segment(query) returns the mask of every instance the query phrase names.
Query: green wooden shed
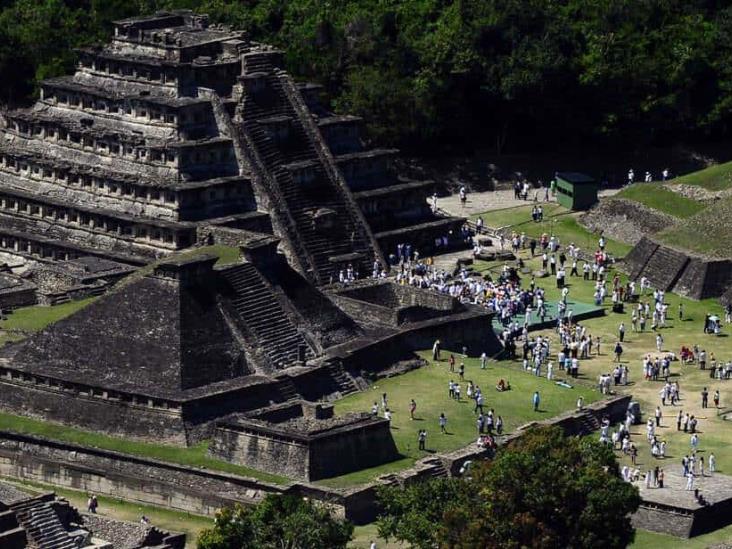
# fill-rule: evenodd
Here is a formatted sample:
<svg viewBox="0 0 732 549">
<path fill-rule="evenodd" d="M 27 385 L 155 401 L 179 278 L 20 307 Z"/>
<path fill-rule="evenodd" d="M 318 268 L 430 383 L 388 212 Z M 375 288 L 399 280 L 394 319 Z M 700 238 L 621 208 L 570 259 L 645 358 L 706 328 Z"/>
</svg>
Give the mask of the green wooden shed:
<svg viewBox="0 0 732 549">
<path fill-rule="evenodd" d="M 589 208 L 598 201 L 598 183 L 591 177 L 581 173 L 571 172 L 560 172 L 556 174 L 556 193 L 557 201 L 564 207 L 574 210 L 584 210 Z"/>
</svg>

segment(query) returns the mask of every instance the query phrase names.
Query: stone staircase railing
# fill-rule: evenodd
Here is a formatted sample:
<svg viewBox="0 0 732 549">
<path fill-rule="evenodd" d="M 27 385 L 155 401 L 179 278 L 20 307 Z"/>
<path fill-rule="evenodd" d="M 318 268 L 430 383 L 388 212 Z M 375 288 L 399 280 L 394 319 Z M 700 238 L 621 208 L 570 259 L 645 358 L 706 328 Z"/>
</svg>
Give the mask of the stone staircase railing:
<svg viewBox="0 0 732 549">
<path fill-rule="evenodd" d="M 237 117 L 239 121 L 239 136 L 245 142 L 248 153 L 249 162 L 261 178 L 261 184 L 267 188 L 259 192 L 257 199 L 262 199 L 266 196 L 270 197 L 281 207 L 274 207 L 268 203 L 262 205 L 268 209 L 271 220 L 278 234 L 282 239 L 282 243 L 289 252 L 290 260 L 302 273 L 317 276 L 315 271 L 313 258 L 295 235 L 297 235 L 296 223 L 287 207 L 287 201 L 281 192 L 274 176 L 268 169 L 266 163 L 260 155 L 257 146 L 257 142 L 252 134 L 252 129 L 245 119 L 244 114 L 246 103 L 252 100 L 245 95 L 237 109 Z M 256 177 L 253 183 L 257 184 Z"/>
<path fill-rule="evenodd" d="M 351 216 L 358 222 L 359 228 L 365 235 L 372 249 L 374 256 L 382 265 L 387 266 L 383 253 L 362 212 L 355 200 L 345 180 L 336 165 L 334 158 L 315 123 L 309 110 L 302 99 L 291 76 L 284 71 L 276 70 L 275 74 L 282 86 L 282 90 L 288 98 L 299 120 L 310 139 L 317 155 L 328 176 L 335 185 L 348 209 Z"/>
</svg>

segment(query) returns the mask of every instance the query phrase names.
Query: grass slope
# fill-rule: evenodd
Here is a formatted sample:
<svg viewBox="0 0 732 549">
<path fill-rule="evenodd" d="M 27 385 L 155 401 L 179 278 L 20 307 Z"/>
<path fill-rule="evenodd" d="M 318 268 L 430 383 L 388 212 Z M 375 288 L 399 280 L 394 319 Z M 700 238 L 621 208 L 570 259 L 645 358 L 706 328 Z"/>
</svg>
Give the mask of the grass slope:
<svg viewBox="0 0 732 549">
<path fill-rule="evenodd" d="M 682 223 L 661 232 L 656 235 L 658 239 L 667 244 L 714 257 L 727 258 L 732 256 L 732 224 L 728 221 L 732 215 L 732 196 L 718 200 L 701 212 L 687 219 Z"/>
<path fill-rule="evenodd" d="M 91 303 L 98 298 L 89 298 L 81 300 L 73 301 L 52 307 L 46 306 L 35 306 L 19 308 L 13 311 L 4 321 L 0 322 L 0 329 L 11 331 L 32 332 L 36 332 L 41 330 L 47 326 L 76 312 Z"/>
<path fill-rule="evenodd" d="M 28 335 L 42 330 L 48 326 L 79 311 L 97 299 L 97 297 L 93 297 L 74 301 L 50 307 L 37 305 L 15 309 L 6 319 L 0 322 L 0 345 L 22 339 Z M 239 250 L 234 247 L 217 245 L 198 248 L 170 256 L 164 259 L 181 258 L 190 258 L 205 254 L 212 254 L 219 258 L 216 265 L 225 265 L 235 263 L 239 260 Z M 145 275 L 150 273 L 161 260 L 139 269 L 121 281 L 115 288 L 120 288 L 129 283 L 139 279 Z"/>
<path fill-rule="evenodd" d="M 594 234 L 578 223 L 577 219 L 582 212 L 574 212 L 555 204 L 544 204 L 544 222 L 536 223 L 531 220 L 531 212 L 533 205 L 515 207 L 487 212 L 473 216 L 473 220 L 482 215 L 486 226 L 494 228 L 507 227 L 516 232 L 525 232 L 527 236 L 539 238 L 543 233 L 556 235 L 564 245 L 568 245 L 572 242 L 588 251 L 596 248 L 599 235 Z M 608 238 L 606 249 L 614 256 L 621 257 L 628 253 L 633 246 Z"/>
<path fill-rule="evenodd" d="M 623 188 L 614 198 L 622 198 L 640 203 L 650 208 L 673 216 L 679 218 L 686 218 L 695 215 L 704 209 L 705 205 L 694 200 L 685 197 L 668 189 L 660 183 L 639 183 Z"/>
<path fill-rule="evenodd" d="M 711 191 L 718 191 L 727 189 L 732 187 L 732 162 L 728 162 L 711 166 L 707 168 L 682 176 L 676 178 L 671 181 L 672 184 L 682 184 L 699 186 Z"/>
</svg>

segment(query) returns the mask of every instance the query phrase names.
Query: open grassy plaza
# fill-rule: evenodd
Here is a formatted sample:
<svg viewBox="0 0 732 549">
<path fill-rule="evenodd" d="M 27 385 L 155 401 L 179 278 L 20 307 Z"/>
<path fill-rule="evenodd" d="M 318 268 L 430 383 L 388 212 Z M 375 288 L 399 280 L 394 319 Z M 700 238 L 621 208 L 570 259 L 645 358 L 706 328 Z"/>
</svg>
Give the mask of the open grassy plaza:
<svg viewBox="0 0 732 549">
<path fill-rule="evenodd" d="M 575 407 L 578 396 L 582 395 L 588 404 L 601 397 L 600 393 L 584 385 L 569 389 L 541 377 L 526 374 L 508 362 L 490 362 L 485 370 L 480 368 L 479 359 L 456 356 L 455 372 L 450 372 L 448 361 L 449 353 L 443 352 L 441 362 L 433 362 L 429 353 L 422 354 L 429 364 L 419 369 L 399 376 L 378 381 L 367 391 L 351 395 L 336 403 L 336 413 L 370 411 L 374 402 L 380 403 L 382 394 L 387 394 L 389 408 L 392 413 L 392 433 L 398 448 L 405 459 L 379 467 L 323 481 L 326 485 L 341 486 L 371 480 L 376 476 L 411 464 L 416 460 L 434 453 L 454 450 L 474 442 L 477 438 L 476 420 L 478 416 L 473 402 L 464 397 L 466 385 L 470 381 L 481 388 L 485 397 L 484 410 L 494 409 L 504 420 L 504 433 L 510 433 L 517 427 L 532 421 L 547 419 Z M 460 383 L 462 391 L 460 402 L 448 396 L 448 386 L 450 379 Z M 417 436 L 419 429 L 426 429 L 428 433 L 426 451 L 418 451 Z M 533 411 L 531 397 L 537 389 L 542 397 L 538 413 Z M 512 390 L 501 392 L 495 389 L 499 379 L 509 380 Z M 441 435 L 438 420 L 442 412 L 448 419 L 446 433 Z M 410 419 L 409 406 L 411 398 L 417 402 L 417 408 L 414 421 Z M 456 371 L 462 361 L 465 365 L 465 379 L 461 382 Z"/>
<path fill-rule="evenodd" d="M 630 368 L 629 385 L 613 388 L 619 393 L 630 393 L 641 405 L 644 423 L 631 429 L 632 441 L 639 449 L 638 466 L 642 471 L 658 466 L 665 468 L 678 468 L 682 457 L 690 453 L 690 434 L 676 431 L 676 414 L 680 408 L 699 419 L 699 454 L 706 459 L 712 451 L 717 457 L 717 472 L 728 473 L 732 470 L 732 453 L 729 449 L 732 438 L 732 425 L 724 419 L 727 411 L 732 409 L 732 381 L 711 379 L 708 370 L 702 371 L 697 363 L 682 365 L 679 360 L 672 362 L 670 381 L 680 383 L 681 399 L 678 405 L 662 407 L 664 417 L 657 432 L 659 439 L 667 442 L 666 459 L 658 460 L 652 457 L 645 435 L 645 422 L 660 404 L 659 392 L 664 381 L 646 381 L 642 376 L 642 360 L 645 355 L 657 356 L 656 333 L 648 328 L 642 333 L 632 331 L 630 318 L 633 304 L 626 304 L 624 313 L 613 313 L 608 299 L 604 306 L 606 315 L 581 321 L 592 336 L 601 338 L 601 353 L 581 362 L 580 381 L 590 386 L 595 385 L 601 373 L 611 373 L 615 366 L 613 348 L 618 339 L 618 325 L 625 322 L 626 331 L 621 362 Z M 722 306 L 715 300 L 694 301 L 667 292 L 665 298 L 669 313 L 667 325 L 657 330 L 663 337 L 663 352 L 679 353 L 682 346 L 692 347 L 697 345 L 708 353 L 708 363 L 712 355 L 720 362 L 732 361 L 732 325 L 725 325 L 718 336 L 703 333 L 703 322 L 706 314 L 715 314 L 724 317 Z M 728 527 L 690 540 L 685 540 L 639 530 L 636 543 L 637 547 L 703 547 L 732 538 L 732 529 Z M 484 218 L 488 226 L 505 226 L 505 221 L 513 219 L 512 229 L 521 230 L 536 224 L 525 220 L 530 214 L 530 208 L 522 207 L 485 213 Z M 594 290 L 594 281 L 583 281 L 581 277 L 568 277 L 569 303 L 591 303 Z M 594 252 L 597 236 L 585 231 L 582 238 L 571 232 L 568 236 L 586 252 Z M 537 285 L 545 287 L 548 301 L 556 301 L 560 296 L 552 277 L 537 280 Z M 477 272 L 497 274 L 504 262 L 477 262 L 473 267 Z M 531 258 L 528 250 L 519 251 L 531 272 L 540 269 L 539 258 Z M 702 409 L 701 392 L 705 386 L 709 392 L 709 408 Z M 531 334 L 540 334 L 556 341 L 558 337 L 552 328 Z M 721 397 L 719 409 L 715 408 L 711 396 L 719 389 Z M 641 296 L 642 301 L 653 301 L 652 291 Z M 622 464 L 631 461 L 620 452 L 616 452 Z M 568 241 L 557 231 L 561 244 L 568 245 Z M 683 321 L 678 318 L 679 305 L 683 306 Z M 520 371 L 520 361 L 516 360 L 512 367 Z M 616 273 L 613 269 L 608 276 L 610 280 Z M 628 279 L 620 272 L 622 283 Z"/>
</svg>

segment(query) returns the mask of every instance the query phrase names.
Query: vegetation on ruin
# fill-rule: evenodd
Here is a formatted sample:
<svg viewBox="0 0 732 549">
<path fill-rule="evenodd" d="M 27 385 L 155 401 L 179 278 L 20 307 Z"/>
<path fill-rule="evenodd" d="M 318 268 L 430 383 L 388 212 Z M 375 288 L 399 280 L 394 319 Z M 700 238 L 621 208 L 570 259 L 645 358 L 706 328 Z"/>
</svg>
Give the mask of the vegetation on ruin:
<svg viewBox="0 0 732 549">
<path fill-rule="evenodd" d="M 6 0 L 0 3 L 0 77 L 4 83 L 0 96 L 3 101 L 20 102 L 33 93 L 40 79 L 68 72 L 74 61 L 73 48 L 109 38 L 112 20 L 165 8 L 190 8 L 210 14 L 213 22 L 225 22 L 247 30 L 252 38 L 286 48 L 286 65 L 295 75 L 323 83 L 339 110 L 365 116 L 372 134 L 381 141 L 415 147 L 430 142 L 465 144 L 482 143 L 497 147 L 586 142 L 587 137 L 626 143 L 670 140 L 686 137 L 729 135 L 729 117 L 732 106 L 732 39 L 732 7 L 705 0 L 671 0 L 661 3 L 630 0 L 571 0 L 564 2 L 533 0 L 439 2 L 435 0 L 374 1 L 267 0 Z"/>
<path fill-rule="evenodd" d="M 642 204 L 650 208 L 670 215 L 679 218 L 688 218 L 704 210 L 706 205 L 697 201 L 693 200 L 671 190 L 661 183 L 638 183 L 624 188 L 612 198 L 621 198 L 634 201 Z"/>
<path fill-rule="evenodd" d="M 559 427 L 533 428 L 508 446 L 499 449 L 493 460 L 472 466 L 466 480 L 446 479 L 413 484 L 405 487 L 381 487 L 378 494 L 384 511 L 377 523 L 380 536 L 386 539 L 394 538 L 420 549 L 436 547 L 468 548 L 475 547 L 593 547 L 626 548 L 635 535 L 629 517 L 640 505 L 638 489 L 620 479 L 618 462 L 612 450 L 592 440 L 565 436 Z"/>
<path fill-rule="evenodd" d="M 710 191 L 719 191 L 729 189 L 732 185 L 732 162 L 725 162 L 727 163 L 716 164 L 704 169 L 687 174 L 676 178 L 671 181 L 672 184 L 681 184 L 699 186 Z"/>
<path fill-rule="evenodd" d="M 217 512 L 214 526 L 202 532 L 198 539 L 198 549 L 204 549 L 345 549 L 352 536 L 353 526 L 350 522 L 335 517 L 327 506 L 320 505 L 305 498 L 293 495 L 267 495 L 260 503 L 250 506 L 237 505 L 233 508 L 224 508 Z"/>
<path fill-rule="evenodd" d="M 53 306 L 46 306 L 38 305 L 16 309 L 9 313 L 5 320 L 0 320 L 0 345 L 20 340 L 33 333 L 41 331 L 48 326 L 73 314 L 95 301 L 97 297 L 90 297 Z M 220 266 L 234 263 L 240 260 L 238 248 L 220 245 L 213 245 L 193 249 L 166 257 L 164 260 L 191 258 L 205 254 L 209 254 L 219 257 L 216 265 Z M 158 262 L 154 262 L 139 269 L 119 283 L 116 287 L 121 287 L 153 271 Z"/>
<path fill-rule="evenodd" d="M 714 202 L 701 212 L 687 219 L 683 222 L 657 234 L 658 239 L 667 244 L 694 252 L 718 258 L 728 258 L 732 256 L 732 225 L 729 221 L 732 214 L 732 197 L 728 196 Z"/>
<path fill-rule="evenodd" d="M 290 481 L 286 478 L 216 459 L 208 456 L 208 442 L 204 441 L 187 448 L 176 446 L 137 441 L 84 430 L 45 420 L 39 420 L 0 412 L 0 429 L 17 433 L 32 435 L 63 441 L 84 446 L 114 451 L 191 467 L 195 467 L 240 475 L 275 484 L 284 484 Z"/>
<path fill-rule="evenodd" d="M 19 308 L 11 312 L 5 320 L 0 321 L 0 329 L 13 332 L 31 333 L 40 331 L 49 325 L 71 315 L 97 299 L 93 297 L 65 303 L 52 307 L 39 305 Z"/>
</svg>

